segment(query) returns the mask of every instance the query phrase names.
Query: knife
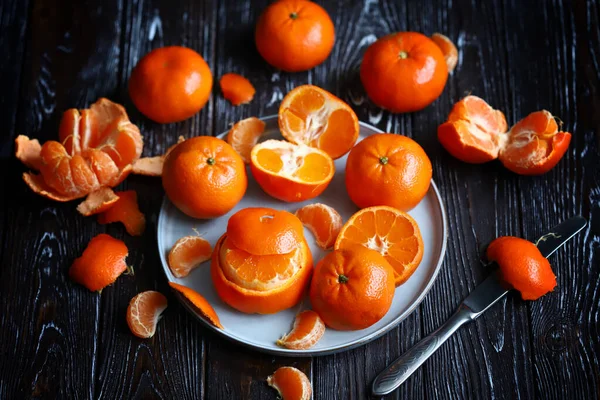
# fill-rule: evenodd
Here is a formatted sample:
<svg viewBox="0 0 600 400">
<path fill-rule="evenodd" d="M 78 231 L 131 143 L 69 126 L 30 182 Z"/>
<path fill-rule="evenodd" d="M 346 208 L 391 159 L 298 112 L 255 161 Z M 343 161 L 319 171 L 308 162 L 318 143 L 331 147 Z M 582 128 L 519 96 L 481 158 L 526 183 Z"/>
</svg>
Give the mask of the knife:
<svg viewBox="0 0 600 400">
<path fill-rule="evenodd" d="M 376 377 L 372 385 L 372 393 L 376 396 L 382 396 L 390 393 L 396 389 L 411 375 L 460 327 L 464 324 L 474 320 L 508 293 L 509 289 L 503 286 L 496 269 L 466 297 L 459 306 L 457 311 L 439 328 L 423 339 L 397 359 Z M 548 257 L 579 232 L 587 225 L 587 220 L 579 215 L 560 223 L 534 242 L 544 257 Z"/>
</svg>

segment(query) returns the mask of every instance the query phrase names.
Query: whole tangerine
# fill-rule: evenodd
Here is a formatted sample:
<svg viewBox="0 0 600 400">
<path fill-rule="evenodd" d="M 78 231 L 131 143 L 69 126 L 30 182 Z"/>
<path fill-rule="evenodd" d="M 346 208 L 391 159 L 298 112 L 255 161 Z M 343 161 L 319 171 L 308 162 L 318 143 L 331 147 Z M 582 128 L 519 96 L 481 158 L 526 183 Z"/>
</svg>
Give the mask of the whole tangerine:
<svg viewBox="0 0 600 400">
<path fill-rule="evenodd" d="M 256 26 L 255 40 L 258 51 L 265 60 L 273 66 L 288 72 L 296 72 L 310 69 L 322 63 L 330 55 L 335 39 L 335 32 L 333 23 L 327 12 L 318 4 L 305 0 L 281 0 L 273 3 L 266 8 L 260 16 Z"/>
<path fill-rule="evenodd" d="M 439 47 L 429 38 L 422 34 L 415 32 L 398 32 L 383 37 L 369 46 L 364 55 L 360 69 L 360 78 L 368 96 L 376 105 L 395 113 L 409 112 L 421 110 L 438 98 L 444 89 L 448 75 L 448 68 L 443 54 Z"/>
<path fill-rule="evenodd" d="M 189 118 L 198 112 L 207 103 L 212 89 L 213 77 L 208 65 L 202 56 L 192 49 L 179 46 L 170 46 L 153 50 L 144 56 L 137 64 L 133 70 L 129 82 L 129 94 L 136 108 L 147 117 L 156 122 L 163 123 L 178 122 Z"/>
<path fill-rule="evenodd" d="M 355 246 L 349 249 L 335 250 L 324 257 L 315 268 L 310 288 L 310 297 L 313 308 L 323 320 L 328 327 L 339 330 L 355 330 L 364 329 L 376 323 L 387 313 L 392 303 L 395 288 L 393 268 L 379 252 L 362 246 Z"/>
<path fill-rule="evenodd" d="M 357 144 L 351 151 L 347 159 L 345 180 L 348 193 L 351 199 L 358 207 L 363 208 L 374 206 L 390 206 L 406 212 L 415 207 L 427 193 L 430 185 L 432 174 L 432 167 L 430 159 L 419 144 L 406 136 L 389 133 L 382 133 L 369 136 Z"/>
<path fill-rule="evenodd" d="M 168 198 L 183 212 L 191 217 L 204 219 L 217 217 L 226 214 L 241 200 L 246 191 L 248 182 L 244 163 L 242 159 L 232 147 L 224 141 L 214 137 L 202 136 L 189 139 L 177 145 L 166 157 L 163 168 L 162 183 Z"/>
</svg>

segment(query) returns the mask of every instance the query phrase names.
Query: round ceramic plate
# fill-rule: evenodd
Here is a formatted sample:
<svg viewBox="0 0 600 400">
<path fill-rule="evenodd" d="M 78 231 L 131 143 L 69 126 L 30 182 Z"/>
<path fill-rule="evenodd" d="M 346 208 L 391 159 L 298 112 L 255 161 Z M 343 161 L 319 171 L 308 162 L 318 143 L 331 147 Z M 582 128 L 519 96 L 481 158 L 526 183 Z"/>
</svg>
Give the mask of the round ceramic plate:
<svg viewBox="0 0 600 400">
<path fill-rule="evenodd" d="M 189 276 L 179 279 L 174 277 L 167 264 L 167 255 L 174 242 L 183 236 L 200 234 L 214 246 L 218 238 L 225 232 L 228 219 L 234 213 L 242 208 L 257 206 L 287 210 L 292 212 L 307 204 L 320 202 L 331 206 L 337 210 L 345 221 L 358 210 L 348 197 L 344 183 L 346 156 L 335 161 L 336 173 L 331 183 L 321 196 L 304 202 L 296 203 L 284 203 L 265 194 L 254 180 L 248 168 L 249 183 L 247 193 L 239 204 L 225 216 L 211 220 L 199 220 L 191 218 L 182 213 L 165 197 L 159 216 L 158 227 L 158 245 L 163 268 L 168 280 L 188 286 L 203 295 L 214 308 L 219 317 L 224 329 L 218 329 L 208 323 L 183 301 L 187 308 L 212 330 L 234 341 L 264 352 L 290 356 L 310 356 L 327 354 L 347 350 L 364 344 L 382 335 L 393 328 L 413 311 L 422 300 L 432 285 L 439 271 L 445 253 L 447 224 L 443 204 L 436 186 L 433 180 L 427 195 L 410 213 L 416 220 L 420 228 L 425 246 L 422 262 L 407 282 L 397 288 L 390 311 L 380 321 L 367 329 L 355 331 L 338 331 L 328 328 L 323 337 L 313 348 L 306 350 L 290 350 L 278 347 L 275 342 L 284 334 L 290 331 L 296 314 L 303 309 L 311 308 L 308 296 L 296 306 L 273 315 L 244 314 L 230 307 L 219 298 L 212 284 L 209 261 L 196 268 Z M 280 138 L 276 115 L 263 118 L 266 123 L 265 139 Z M 306 229 L 305 234 L 310 245 L 315 263 L 323 257 L 325 252 L 317 246 L 311 233 Z M 359 140 L 381 130 L 361 122 Z"/>
</svg>

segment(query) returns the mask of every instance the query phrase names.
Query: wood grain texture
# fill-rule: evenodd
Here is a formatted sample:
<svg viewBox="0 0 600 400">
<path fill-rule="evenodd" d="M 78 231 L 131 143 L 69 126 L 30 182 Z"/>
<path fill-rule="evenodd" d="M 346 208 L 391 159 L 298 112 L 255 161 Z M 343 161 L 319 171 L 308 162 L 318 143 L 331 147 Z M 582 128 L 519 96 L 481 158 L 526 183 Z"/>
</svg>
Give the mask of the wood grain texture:
<svg viewBox="0 0 600 400">
<path fill-rule="evenodd" d="M 5 194 L 0 199 L 0 398 L 135 398 L 276 399 L 276 392 L 267 386 L 265 378 L 282 365 L 292 365 L 304 371 L 312 381 L 315 399 L 368 399 L 371 381 L 389 363 L 425 335 L 438 327 L 487 272 L 479 260 L 481 249 L 496 236 L 511 234 L 533 239 L 566 217 L 579 213 L 591 221 L 586 230 L 550 259 L 560 284 L 555 291 L 539 301 L 526 303 L 513 293 L 472 324 L 461 329 L 397 391 L 385 398 L 592 399 L 600 397 L 600 8 L 595 0 L 545 1 L 544 6 L 513 0 L 503 2 L 351 0 L 320 1 L 336 25 L 336 44 L 328 60 L 308 72 L 289 74 L 271 67 L 257 54 L 252 36 L 256 19 L 270 1 L 119 0 L 114 2 L 55 0 L 3 1 L 0 5 L 0 115 L 6 126 L 0 142 L 0 184 Z M 117 224 L 103 226 L 74 212 L 74 204 L 53 203 L 31 193 L 19 178 L 23 167 L 12 157 L 14 136 L 23 133 L 45 140 L 54 139 L 61 113 L 69 107 L 84 107 L 103 95 L 123 104 L 145 137 L 144 155 L 160 154 L 180 136 L 217 135 L 242 118 L 276 114 L 282 97 L 294 86 L 312 82 L 336 94 L 353 106 L 360 119 L 386 131 L 406 134 L 419 142 L 432 159 L 435 179 L 445 203 L 450 229 L 445 263 L 430 293 L 412 315 L 386 335 L 362 347 L 332 356 L 300 359 L 268 356 L 243 348 L 207 331 L 172 296 L 161 271 L 155 234 L 163 194 L 159 179 L 132 176 L 118 189 L 136 189 L 149 225 L 144 235 L 133 239 Z M 457 100 L 470 93 L 483 97 L 493 106 L 504 111 L 510 124 L 540 108 L 559 116 L 574 138 L 568 153 L 555 169 L 541 177 L 520 177 L 505 170 L 498 161 L 480 166 L 466 165 L 448 155 L 437 142 L 435 130 Z M 381 110 L 367 99 L 358 76 L 360 61 L 368 45 L 385 34 L 402 30 L 447 34 L 459 47 L 459 63 L 440 98 L 422 112 L 396 115 Z M 140 114 L 128 98 L 127 83 L 133 66 L 151 49 L 168 45 L 187 45 L 202 54 L 211 68 L 215 81 L 210 101 L 194 118 L 175 124 L 157 125 Z M 98 295 L 70 282 L 66 270 L 93 236 L 104 231 L 127 242 L 136 276 L 125 276 Z M 152 340 L 139 340 L 129 333 L 124 316 L 128 301 L 138 292 L 151 289 L 167 294 L 169 305 Z M 256 86 L 255 100 L 236 108 L 223 98 L 217 81 L 226 72 L 242 73 Z"/>
</svg>

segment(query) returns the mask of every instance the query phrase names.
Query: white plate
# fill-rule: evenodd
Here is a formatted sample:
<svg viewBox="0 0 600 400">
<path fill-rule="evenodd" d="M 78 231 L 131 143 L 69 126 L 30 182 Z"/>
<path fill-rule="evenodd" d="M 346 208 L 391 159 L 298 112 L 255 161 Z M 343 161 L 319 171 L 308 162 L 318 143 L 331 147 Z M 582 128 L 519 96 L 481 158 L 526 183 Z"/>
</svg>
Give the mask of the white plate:
<svg viewBox="0 0 600 400">
<path fill-rule="evenodd" d="M 301 310 L 310 307 L 308 296 L 297 306 L 273 315 L 248 315 L 231 308 L 220 299 L 213 287 L 210 275 L 209 261 L 194 270 L 188 277 L 182 279 L 174 278 L 167 264 L 167 253 L 178 238 L 199 233 L 214 246 L 218 238 L 224 233 L 229 217 L 242 208 L 257 206 L 288 210 L 292 212 L 306 204 L 321 202 L 334 207 L 345 221 L 359 209 L 349 200 L 344 183 L 346 156 L 335 161 L 336 173 L 331 183 L 321 196 L 301 203 L 286 203 L 272 198 L 261 191 L 248 169 L 249 183 L 247 193 L 239 204 L 225 216 L 211 220 L 199 220 L 191 218 L 182 213 L 165 197 L 160 212 L 158 224 L 158 244 L 162 265 L 168 280 L 188 286 L 203 295 L 214 308 L 225 330 L 217 329 L 205 321 L 185 302 L 186 307 L 208 327 L 219 334 L 239 343 L 267 353 L 290 356 L 310 356 L 334 353 L 362 345 L 380 336 L 393 328 L 417 307 L 431 287 L 439 271 L 446 249 L 447 223 L 443 204 L 436 186 L 433 180 L 427 195 L 410 213 L 416 220 L 420 228 L 425 246 L 422 262 L 407 282 L 397 288 L 391 308 L 384 318 L 369 328 L 357 331 L 339 331 L 327 329 L 321 340 L 310 350 L 288 350 L 276 346 L 275 341 L 290 330 L 296 314 Z M 265 138 L 281 138 L 277 123 L 277 115 L 263 118 L 266 123 Z M 310 232 L 305 231 L 315 263 L 326 253 L 317 246 Z M 374 127 L 361 122 L 359 140 L 371 134 L 382 132 Z"/>
</svg>

